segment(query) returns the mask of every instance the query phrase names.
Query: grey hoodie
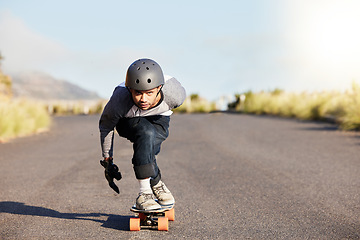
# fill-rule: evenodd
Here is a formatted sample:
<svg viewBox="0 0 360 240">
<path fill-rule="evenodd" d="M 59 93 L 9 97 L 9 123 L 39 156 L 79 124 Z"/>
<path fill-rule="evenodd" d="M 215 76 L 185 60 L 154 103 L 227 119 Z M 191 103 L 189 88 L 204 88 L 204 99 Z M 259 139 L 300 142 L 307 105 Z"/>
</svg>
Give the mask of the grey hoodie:
<svg viewBox="0 0 360 240">
<path fill-rule="evenodd" d="M 103 157 L 112 157 L 113 153 L 114 127 L 115 128 L 121 118 L 127 118 L 151 116 L 158 115 L 169 116 L 173 113 L 171 110 L 179 106 L 184 102 L 186 95 L 185 89 L 181 85 L 175 78 L 169 76 L 165 76 L 165 83 L 162 89 L 163 98 L 160 104 L 155 107 L 148 110 L 140 110 L 134 103 L 130 93 L 123 83 L 116 87 L 109 101 L 106 105 L 101 116 L 99 124 L 102 152 Z"/>
</svg>

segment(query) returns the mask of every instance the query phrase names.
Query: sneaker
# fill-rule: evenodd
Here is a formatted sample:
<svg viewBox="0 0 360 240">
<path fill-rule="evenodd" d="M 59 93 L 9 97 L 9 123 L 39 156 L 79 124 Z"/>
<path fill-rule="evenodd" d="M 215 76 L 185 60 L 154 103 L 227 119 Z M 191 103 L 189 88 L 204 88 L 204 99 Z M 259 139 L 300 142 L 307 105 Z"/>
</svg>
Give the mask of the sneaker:
<svg viewBox="0 0 360 240">
<path fill-rule="evenodd" d="M 160 180 L 155 186 L 152 186 L 152 189 L 154 194 L 157 199 L 159 204 L 162 205 L 170 205 L 175 203 L 174 197 L 164 183 Z"/>
<path fill-rule="evenodd" d="M 161 209 L 161 206 L 155 201 L 155 197 L 154 196 L 152 193 L 140 193 L 136 200 L 136 208 L 142 210 L 152 210 Z"/>
</svg>

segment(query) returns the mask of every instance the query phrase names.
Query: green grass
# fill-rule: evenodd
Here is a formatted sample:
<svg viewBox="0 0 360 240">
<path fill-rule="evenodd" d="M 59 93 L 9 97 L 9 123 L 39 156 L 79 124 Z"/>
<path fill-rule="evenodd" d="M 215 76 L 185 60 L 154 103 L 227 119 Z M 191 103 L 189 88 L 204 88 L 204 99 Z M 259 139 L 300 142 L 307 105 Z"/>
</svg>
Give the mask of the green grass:
<svg viewBox="0 0 360 240">
<path fill-rule="evenodd" d="M 0 103 L 0 140 L 4 141 L 10 139 L 17 137 L 24 136 L 36 133 L 47 129 L 51 123 L 51 119 L 44 105 L 37 102 L 32 101 L 28 100 L 10 100 L 5 98 L 1 98 Z"/>
</svg>

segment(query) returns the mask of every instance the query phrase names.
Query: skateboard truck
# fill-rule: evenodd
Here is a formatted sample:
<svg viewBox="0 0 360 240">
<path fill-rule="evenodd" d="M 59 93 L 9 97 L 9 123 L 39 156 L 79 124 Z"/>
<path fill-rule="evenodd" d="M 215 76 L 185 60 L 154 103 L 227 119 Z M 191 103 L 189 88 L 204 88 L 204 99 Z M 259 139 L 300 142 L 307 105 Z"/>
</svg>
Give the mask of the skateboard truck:
<svg viewBox="0 0 360 240">
<path fill-rule="evenodd" d="M 175 219 L 175 210 L 173 209 L 173 205 L 169 207 L 151 211 L 140 210 L 133 207 L 130 210 L 136 213 L 138 213 L 138 217 L 134 218 L 130 218 L 130 231 L 140 231 L 140 229 L 152 229 L 162 231 L 168 231 L 168 221 L 174 221 Z"/>
<path fill-rule="evenodd" d="M 168 231 L 168 218 L 164 217 L 162 217 L 154 218 L 153 216 L 149 215 L 145 215 L 143 220 L 141 217 L 137 218 L 131 218 L 130 221 L 130 231 L 139 231 L 141 228 L 146 229 L 153 229 L 161 231 Z"/>
</svg>

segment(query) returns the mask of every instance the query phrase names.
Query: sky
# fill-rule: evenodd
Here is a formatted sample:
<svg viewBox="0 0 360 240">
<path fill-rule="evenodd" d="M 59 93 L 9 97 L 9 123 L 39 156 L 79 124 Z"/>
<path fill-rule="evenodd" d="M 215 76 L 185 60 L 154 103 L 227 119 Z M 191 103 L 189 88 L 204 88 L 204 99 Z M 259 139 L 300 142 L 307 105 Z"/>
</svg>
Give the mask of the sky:
<svg viewBox="0 0 360 240">
<path fill-rule="evenodd" d="M 126 71 L 130 64 L 140 58 L 151 58 L 160 64 L 164 73 L 178 79 L 186 89 L 188 94 L 197 94 L 209 100 L 215 100 L 222 96 L 229 96 L 247 91 L 269 91 L 277 88 L 289 91 L 304 91 L 343 90 L 350 89 L 353 82 L 360 83 L 360 0 L 268 0 L 176 1 L 154 0 L 150 1 L 94 0 L 0 0 L 0 52 L 4 59 L 1 64 L 3 72 L 11 76 L 25 71 L 40 71 L 59 79 L 67 80 L 91 91 L 95 91 L 104 98 L 110 97 L 114 87 L 125 80 Z"/>
</svg>

